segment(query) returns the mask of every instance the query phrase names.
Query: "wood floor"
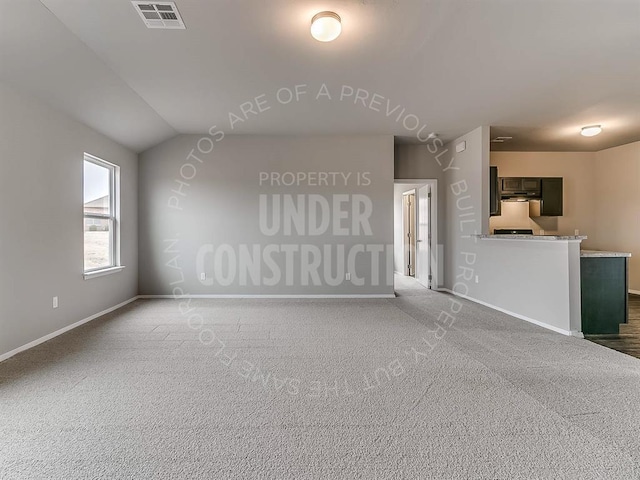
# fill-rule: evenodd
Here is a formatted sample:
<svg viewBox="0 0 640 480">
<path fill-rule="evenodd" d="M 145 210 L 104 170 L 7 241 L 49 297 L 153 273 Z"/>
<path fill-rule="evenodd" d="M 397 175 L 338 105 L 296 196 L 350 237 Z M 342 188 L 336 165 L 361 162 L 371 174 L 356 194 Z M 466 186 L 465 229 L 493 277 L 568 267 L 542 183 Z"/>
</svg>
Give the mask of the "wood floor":
<svg viewBox="0 0 640 480">
<path fill-rule="evenodd" d="M 584 337 L 591 341 L 607 347 L 635 357 L 640 359 L 640 295 L 635 295 L 629 294 L 629 311 L 628 324 L 620 324 L 620 331 L 619 335 L 590 335 Z"/>
</svg>

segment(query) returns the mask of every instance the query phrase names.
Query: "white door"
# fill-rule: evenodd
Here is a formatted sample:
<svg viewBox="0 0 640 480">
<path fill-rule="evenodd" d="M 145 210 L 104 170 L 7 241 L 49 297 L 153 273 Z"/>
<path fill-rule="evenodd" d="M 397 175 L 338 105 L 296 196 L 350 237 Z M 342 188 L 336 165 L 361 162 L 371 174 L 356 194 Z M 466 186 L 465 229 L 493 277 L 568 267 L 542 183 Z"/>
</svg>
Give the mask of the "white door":
<svg viewBox="0 0 640 480">
<path fill-rule="evenodd" d="M 418 221 L 416 247 L 416 273 L 415 277 L 418 282 L 427 288 L 431 288 L 430 281 L 430 274 L 431 270 L 430 259 L 430 212 L 431 208 L 430 189 L 430 185 L 426 185 L 418 189 L 418 202 L 417 215 Z"/>
</svg>

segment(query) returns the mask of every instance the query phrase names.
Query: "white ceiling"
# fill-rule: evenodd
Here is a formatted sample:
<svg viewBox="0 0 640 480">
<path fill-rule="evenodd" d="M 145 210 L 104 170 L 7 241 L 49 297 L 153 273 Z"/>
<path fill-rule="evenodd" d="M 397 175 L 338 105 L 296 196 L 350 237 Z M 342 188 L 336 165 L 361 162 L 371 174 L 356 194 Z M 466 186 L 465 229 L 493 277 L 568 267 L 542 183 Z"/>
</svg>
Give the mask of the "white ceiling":
<svg viewBox="0 0 640 480">
<path fill-rule="evenodd" d="M 412 135 L 394 115 L 385 116 L 386 101 L 419 117 L 425 133 L 434 131 L 447 141 L 480 125 L 495 125 L 516 133 L 514 150 L 520 141 L 540 149 L 596 150 L 640 139 L 640 0 L 619 0 L 176 0 L 187 30 L 148 30 L 128 0 L 0 0 L 0 79 L 31 93 L 138 152 L 178 133 L 204 133 L 214 124 L 228 133 L 275 134 L 389 133 L 410 141 Z M 313 14 L 330 8 L 343 18 L 343 33 L 334 43 L 322 44 L 309 37 L 309 21 Z M 338 98 L 342 84 L 384 96 L 380 112 Z M 240 104 L 262 94 L 272 108 L 230 128 L 229 112 L 240 114 Z M 277 89 L 307 83 L 307 94 L 286 106 L 276 102 Z M 581 125 L 602 124 L 605 132 L 588 142 L 578 134 Z M 323 83 L 328 87 L 333 99 L 314 97 Z"/>
</svg>

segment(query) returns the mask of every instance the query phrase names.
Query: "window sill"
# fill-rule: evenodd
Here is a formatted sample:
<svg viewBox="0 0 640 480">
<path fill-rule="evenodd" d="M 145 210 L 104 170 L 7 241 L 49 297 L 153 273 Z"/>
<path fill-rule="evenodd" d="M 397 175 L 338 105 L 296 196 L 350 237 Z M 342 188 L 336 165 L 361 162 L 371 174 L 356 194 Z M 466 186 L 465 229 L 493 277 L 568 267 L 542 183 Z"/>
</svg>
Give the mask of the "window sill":
<svg viewBox="0 0 640 480">
<path fill-rule="evenodd" d="M 84 279 L 87 280 L 103 276 L 121 272 L 126 266 L 117 266 L 93 271 L 84 273 Z"/>
</svg>

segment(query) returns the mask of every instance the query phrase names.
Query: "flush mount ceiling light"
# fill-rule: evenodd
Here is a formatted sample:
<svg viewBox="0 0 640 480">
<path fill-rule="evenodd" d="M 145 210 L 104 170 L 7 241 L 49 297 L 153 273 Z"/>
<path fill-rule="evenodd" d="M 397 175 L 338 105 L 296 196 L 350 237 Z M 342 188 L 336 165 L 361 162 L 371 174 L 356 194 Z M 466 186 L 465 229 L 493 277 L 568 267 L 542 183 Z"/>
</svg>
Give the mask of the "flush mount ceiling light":
<svg viewBox="0 0 640 480">
<path fill-rule="evenodd" d="M 317 40 L 323 42 L 329 42 L 334 40 L 341 34 L 341 19 L 336 13 L 329 11 L 323 11 L 313 16 L 311 23 L 311 35 Z"/>
<path fill-rule="evenodd" d="M 587 137 L 592 137 L 597 135 L 601 133 L 603 128 L 599 125 L 593 125 L 591 126 L 586 126 L 581 129 L 581 135 Z"/>
</svg>

